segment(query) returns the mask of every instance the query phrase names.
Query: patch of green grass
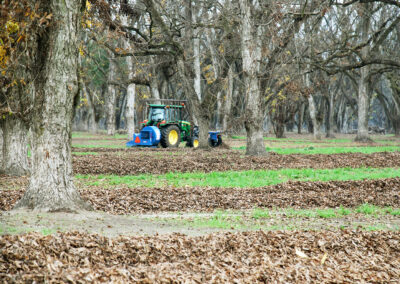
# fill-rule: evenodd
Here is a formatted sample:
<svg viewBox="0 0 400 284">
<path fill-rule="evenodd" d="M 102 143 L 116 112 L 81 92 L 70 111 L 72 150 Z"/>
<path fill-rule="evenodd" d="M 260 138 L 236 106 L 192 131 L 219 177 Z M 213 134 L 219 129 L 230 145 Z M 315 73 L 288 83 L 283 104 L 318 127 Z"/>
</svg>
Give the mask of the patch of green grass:
<svg viewBox="0 0 400 284">
<path fill-rule="evenodd" d="M 380 213 L 382 213 L 382 209 L 376 206 L 371 204 L 365 203 L 356 208 L 356 211 L 357 213 L 361 213 L 367 215 L 376 215 Z"/>
<path fill-rule="evenodd" d="M 389 228 L 387 225 L 381 224 L 378 224 L 374 225 L 364 225 L 360 228 L 367 231 L 378 231 L 389 230 L 389 229 L 393 230 L 393 228 Z M 395 228 L 394 230 L 396 230 Z"/>
<path fill-rule="evenodd" d="M 44 236 L 50 235 L 56 233 L 57 231 L 56 229 L 46 228 L 43 229 L 39 232 Z"/>
<path fill-rule="evenodd" d="M 323 218 L 334 218 L 338 216 L 338 214 L 337 210 L 329 208 L 327 209 L 317 209 L 316 212 L 318 216 L 318 217 Z"/>
<path fill-rule="evenodd" d="M 353 209 L 344 207 L 336 208 L 297 209 L 291 208 L 272 209 L 258 208 L 248 211 L 230 211 L 216 210 L 211 216 L 198 213 L 198 216 L 185 218 L 185 214 L 180 214 L 178 219 L 162 218 L 156 220 L 175 223 L 175 225 L 182 225 L 200 228 L 214 228 L 225 229 L 248 230 L 285 230 L 304 229 L 305 225 L 307 229 L 316 228 L 322 224 L 318 219 L 336 219 L 340 220 L 343 216 L 359 213 L 358 208 L 362 207 L 367 208 L 370 204 L 364 204 L 361 206 Z M 392 224 L 387 225 L 381 224 L 358 224 L 354 227 L 366 230 L 399 230 L 399 226 Z M 375 210 L 385 214 L 392 214 L 389 212 L 398 212 L 400 209 L 384 208 L 375 206 Z M 329 227 L 337 225 L 338 230 L 347 228 L 337 221 L 327 222 Z M 360 213 L 375 218 L 379 218 L 378 214 L 370 215 L 369 210 Z M 291 218 L 296 218 L 296 221 L 292 221 Z M 282 218 L 283 215 L 287 218 Z"/>
<path fill-rule="evenodd" d="M 80 156 L 78 155 L 98 155 L 98 153 L 96 152 L 72 152 L 72 154 Z"/>
<path fill-rule="evenodd" d="M 390 207 L 385 209 L 386 213 L 387 213 L 394 216 L 400 216 L 400 209 L 394 209 Z"/>
<path fill-rule="evenodd" d="M 393 152 L 400 151 L 400 146 L 377 146 L 355 147 L 318 147 L 308 146 L 310 147 L 292 148 L 275 148 L 266 147 L 266 151 L 284 155 L 293 154 L 329 154 L 352 153 L 360 153 L 369 154 L 379 152 Z M 245 150 L 247 146 L 243 146 L 239 147 L 233 147 L 233 149 L 241 150 Z"/>
<path fill-rule="evenodd" d="M 197 227 L 201 227 L 218 228 L 225 229 L 238 228 L 240 227 L 237 222 L 239 220 L 236 218 L 230 220 L 230 219 L 227 212 L 223 211 L 217 210 L 212 217 L 208 218 L 204 218 L 198 217 L 194 218 L 192 222 L 192 226 Z"/>
<path fill-rule="evenodd" d="M 340 207 L 337 211 L 340 216 L 345 216 L 351 214 L 351 210 L 347 208 L 345 208 L 342 206 L 340 206 Z"/>
<path fill-rule="evenodd" d="M 252 213 L 252 218 L 255 219 L 266 218 L 270 218 L 270 213 L 268 209 L 255 208 Z"/>
<path fill-rule="evenodd" d="M 314 210 L 302 209 L 297 209 L 289 208 L 284 211 L 284 213 L 285 215 L 290 218 L 299 218 L 297 217 L 304 218 L 314 218 L 318 215 L 317 214 Z"/>
<path fill-rule="evenodd" d="M 102 186 L 125 185 L 136 188 L 139 187 L 156 187 L 171 186 L 176 187 L 193 186 L 204 187 L 208 186 L 215 187 L 228 187 L 251 188 L 260 187 L 282 183 L 290 180 L 303 181 L 330 181 L 339 180 L 343 181 L 348 180 L 378 179 L 400 177 L 400 168 L 338 168 L 336 169 L 289 169 L 267 170 L 232 171 L 204 173 L 199 172 L 189 173 L 181 173 L 173 172 L 161 175 L 144 174 L 134 176 L 130 175 L 126 176 L 108 175 L 76 175 L 76 178 L 84 180 L 85 184 L 90 185 L 104 185 Z"/>
<path fill-rule="evenodd" d="M 117 149 L 121 148 L 122 149 L 127 147 L 124 145 L 119 145 L 101 144 L 76 144 L 72 143 L 72 147 L 79 148 L 104 148 Z"/>
</svg>

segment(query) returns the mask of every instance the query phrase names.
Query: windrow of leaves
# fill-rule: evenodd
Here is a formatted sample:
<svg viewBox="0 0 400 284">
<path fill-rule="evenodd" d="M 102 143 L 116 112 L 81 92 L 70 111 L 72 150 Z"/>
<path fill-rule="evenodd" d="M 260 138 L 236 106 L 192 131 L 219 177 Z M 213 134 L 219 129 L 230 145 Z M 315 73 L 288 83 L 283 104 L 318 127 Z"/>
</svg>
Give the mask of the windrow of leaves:
<svg viewBox="0 0 400 284">
<path fill-rule="evenodd" d="M 269 209 L 278 208 L 336 208 L 341 206 L 353 208 L 367 203 L 374 206 L 400 208 L 400 177 L 390 179 L 351 181 L 308 182 L 292 181 L 276 185 L 257 188 L 186 187 L 138 188 L 130 188 L 126 186 L 107 188 L 95 186 L 83 187 L 80 191 L 81 196 L 91 204 L 95 210 L 99 210 L 112 214 L 120 215 L 137 213 L 191 211 L 211 212 L 217 209 L 232 210 L 238 210 L 251 209 L 256 207 Z M 0 210 L 11 210 L 14 205 L 23 195 L 25 189 L 9 190 L 0 190 Z"/>
<path fill-rule="evenodd" d="M 263 232 L 221 233 L 198 237 L 189 237 L 177 234 L 163 236 L 127 237 L 110 238 L 74 232 L 44 236 L 34 233 L 13 236 L 7 235 L 0 237 L 0 277 L 6 282 L 58 282 L 101 283 L 105 282 L 128 283 L 170 283 L 180 282 L 203 283 L 269 283 L 273 282 L 302 283 L 327 282 L 357 282 L 361 280 L 377 283 L 400 282 L 400 234 L 396 232 L 367 232 L 342 230 L 337 232 Z"/>
</svg>

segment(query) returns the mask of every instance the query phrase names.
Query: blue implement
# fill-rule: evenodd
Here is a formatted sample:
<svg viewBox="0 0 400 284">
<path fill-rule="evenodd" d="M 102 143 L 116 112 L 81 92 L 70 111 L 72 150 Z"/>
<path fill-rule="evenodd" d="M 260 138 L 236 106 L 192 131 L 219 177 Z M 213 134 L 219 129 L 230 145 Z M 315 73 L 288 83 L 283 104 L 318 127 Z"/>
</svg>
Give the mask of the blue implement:
<svg viewBox="0 0 400 284">
<path fill-rule="evenodd" d="M 161 137 L 161 133 L 159 129 L 155 126 L 146 126 L 139 132 L 141 133 L 135 134 L 133 136 L 133 140 L 130 141 L 126 143 L 127 148 L 128 147 L 135 147 L 139 146 L 144 147 L 155 147 L 159 144 Z"/>
</svg>

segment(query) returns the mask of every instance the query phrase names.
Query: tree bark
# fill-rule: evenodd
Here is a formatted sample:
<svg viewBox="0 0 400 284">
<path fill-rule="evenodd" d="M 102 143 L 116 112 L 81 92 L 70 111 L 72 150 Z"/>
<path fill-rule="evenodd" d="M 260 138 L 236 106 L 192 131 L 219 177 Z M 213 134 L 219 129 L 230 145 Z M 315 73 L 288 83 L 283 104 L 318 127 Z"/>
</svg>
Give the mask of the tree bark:
<svg viewBox="0 0 400 284">
<path fill-rule="evenodd" d="M 245 127 L 247 134 L 247 142 L 246 155 L 262 155 L 266 154 L 263 138 L 263 102 L 260 90 L 259 73 L 260 73 L 262 26 L 255 27 L 251 11 L 251 4 L 246 0 L 240 0 L 239 2 L 241 13 L 241 31 L 242 35 L 241 40 L 241 49 L 243 65 L 243 74 L 244 80 L 246 101 L 245 116 Z"/>
<path fill-rule="evenodd" d="M 61 1 L 53 0 L 51 1 L 41 1 L 48 13 L 53 15 L 52 22 L 45 33 L 41 34 L 38 43 L 39 58 L 37 62 L 38 74 L 35 84 L 34 114 L 31 127 L 32 136 L 31 143 L 31 174 L 29 186 L 23 197 L 17 204 L 15 208 L 26 208 L 45 211 L 75 211 L 89 208 L 87 204 L 81 199 L 73 183 L 71 156 L 71 130 L 73 110 L 73 99 L 78 93 L 78 55 L 77 42 L 80 23 L 81 11 L 83 5 L 82 1 L 67 0 Z"/>
<path fill-rule="evenodd" d="M 328 111 L 328 115 L 327 124 L 326 126 L 327 130 L 326 137 L 329 138 L 335 138 L 335 135 L 333 134 L 334 118 L 334 94 L 330 93 L 332 94 L 329 94 Z"/>
<path fill-rule="evenodd" d="M 29 173 L 28 158 L 28 144 L 27 137 L 28 129 L 24 122 L 18 118 L 11 115 L 5 117 L 2 123 L 3 140 L 2 155 L 2 164 L 0 169 L 0 173 L 9 175 L 18 176 L 23 176 Z"/>
<path fill-rule="evenodd" d="M 107 134 L 110 135 L 115 135 L 116 127 L 116 112 L 115 108 L 116 102 L 116 92 L 115 85 L 109 83 L 108 88 L 108 93 L 106 103 L 106 111 L 107 119 L 106 123 L 107 127 Z M 109 81 L 113 81 L 115 77 L 115 70 L 116 68 L 114 60 L 114 55 L 110 52 L 109 70 L 108 79 Z"/>
<path fill-rule="evenodd" d="M 305 104 L 303 103 L 301 103 L 301 105 L 299 109 L 298 118 L 298 134 L 301 134 L 302 132 L 302 127 L 304 119 Z"/>
<path fill-rule="evenodd" d="M 228 118 L 231 112 L 232 105 L 233 89 L 233 67 L 234 66 L 230 65 L 228 71 L 228 80 L 227 84 L 228 84 L 226 93 L 226 97 L 224 107 L 222 122 L 222 127 L 224 132 L 227 130 Z"/>
<path fill-rule="evenodd" d="M 310 94 L 308 98 L 309 105 L 309 109 L 310 115 L 312 121 L 313 127 L 313 131 L 314 139 L 319 140 L 321 140 L 322 136 L 321 138 L 320 124 L 317 118 L 317 115 L 315 103 L 313 96 L 313 95 Z"/>
<path fill-rule="evenodd" d="M 182 83 L 186 94 L 190 99 L 189 101 L 190 105 L 190 110 L 192 114 L 196 119 L 199 127 L 199 148 L 209 148 L 208 137 L 208 131 L 210 119 L 208 111 L 204 111 L 201 102 L 194 91 L 194 87 L 187 76 L 188 72 L 186 72 L 186 67 L 183 58 L 179 58 L 177 62 L 178 71 L 182 79 Z"/>
<path fill-rule="evenodd" d="M 97 128 L 96 117 L 93 99 L 91 95 L 91 94 L 86 91 L 88 108 L 88 129 L 90 133 L 95 133 L 97 132 Z M 86 89 L 86 86 L 85 87 Z"/>
<path fill-rule="evenodd" d="M 275 130 L 276 138 L 284 138 L 285 136 L 284 137 L 285 128 L 285 124 L 279 121 L 276 124 Z"/>
<path fill-rule="evenodd" d="M 369 74 L 370 66 L 365 66 L 360 68 L 360 76 L 358 90 L 358 124 L 357 135 L 354 141 L 363 142 L 371 142 L 372 140 L 369 135 L 368 130 L 368 120 L 370 88 L 369 78 L 368 80 Z M 369 36 L 370 18 L 367 12 L 370 6 L 369 4 L 365 4 L 362 6 L 361 29 L 361 38 L 362 42 L 365 42 Z M 369 47 L 364 47 L 361 51 L 361 55 L 363 59 L 367 59 L 369 51 Z"/>
<path fill-rule="evenodd" d="M 133 135 L 135 132 L 135 124 L 134 120 L 135 114 L 135 93 L 136 85 L 134 84 L 129 84 L 128 86 L 127 95 L 126 116 L 127 127 L 128 137 L 130 139 L 132 139 Z"/>
</svg>

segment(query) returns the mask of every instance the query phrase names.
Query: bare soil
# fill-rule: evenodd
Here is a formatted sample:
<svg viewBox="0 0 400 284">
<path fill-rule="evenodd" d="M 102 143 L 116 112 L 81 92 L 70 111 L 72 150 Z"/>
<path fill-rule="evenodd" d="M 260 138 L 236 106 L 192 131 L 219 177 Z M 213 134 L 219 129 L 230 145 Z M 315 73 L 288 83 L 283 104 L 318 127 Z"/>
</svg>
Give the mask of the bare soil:
<svg viewBox="0 0 400 284">
<path fill-rule="evenodd" d="M 384 167 L 400 167 L 400 152 L 384 152 L 369 154 L 356 153 L 336 154 L 328 155 L 320 154 L 306 155 L 300 154 L 286 155 L 282 155 L 271 153 L 263 157 L 253 157 L 245 156 L 238 151 L 219 149 L 213 149 L 209 151 L 186 149 L 129 149 L 125 150 L 115 149 L 90 149 L 102 153 L 97 155 L 73 156 L 73 166 L 75 174 L 101 174 L 134 175 L 147 173 L 156 174 L 164 174 L 170 172 L 192 172 L 197 171 L 201 172 L 224 171 L 232 170 L 236 171 L 245 170 L 268 169 L 297 168 L 305 168 L 326 169 L 350 167 L 350 168 L 369 167 L 381 168 Z"/>
<path fill-rule="evenodd" d="M 301 208 L 319 208 L 328 207 L 333 208 L 341 206 L 354 207 L 366 203 L 382 206 L 400 207 L 400 177 L 391 179 L 352 181 L 306 182 L 291 181 L 286 183 L 258 188 L 241 189 L 237 188 L 201 188 L 189 187 L 177 188 L 173 187 L 155 188 L 135 188 L 119 187 L 108 189 L 97 187 L 80 188 L 81 197 L 91 203 L 95 210 L 103 211 L 113 214 L 125 214 L 154 212 L 197 211 L 210 212 L 216 209 L 250 209 L 255 207 L 274 208 L 284 208 L 288 207 Z M 22 196 L 25 189 L 24 187 L 13 190 L 0 190 L 0 210 L 10 210 Z"/>
<path fill-rule="evenodd" d="M 344 282 L 348 283 L 363 282 L 396 283 L 400 281 L 400 232 L 327 231 L 315 232 L 258 232 L 220 233 L 194 237 L 177 234 L 161 236 L 152 236 L 120 237 L 113 239 L 101 236 L 74 232 L 44 236 L 34 233 L 26 235 L 5 235 L 0 237 L 0 278 L 5 282 L 90 282 L 100 283 L 107 282 L 174 283 L 181 282 L 204 283 L 266 283 L 276 282 L 299 283 Z"/>
</svg>

